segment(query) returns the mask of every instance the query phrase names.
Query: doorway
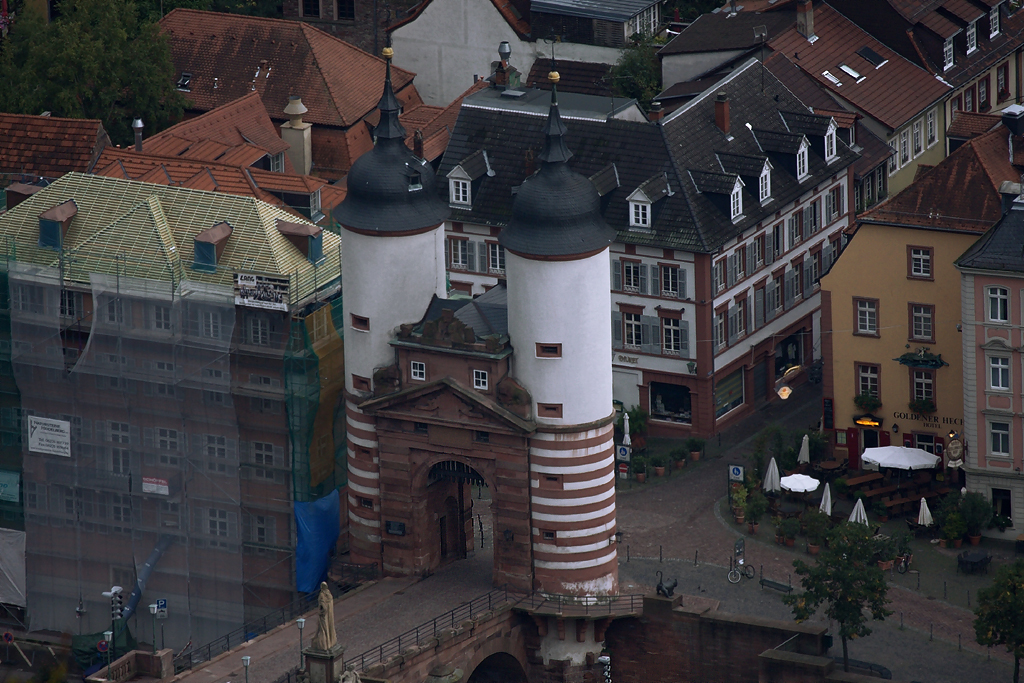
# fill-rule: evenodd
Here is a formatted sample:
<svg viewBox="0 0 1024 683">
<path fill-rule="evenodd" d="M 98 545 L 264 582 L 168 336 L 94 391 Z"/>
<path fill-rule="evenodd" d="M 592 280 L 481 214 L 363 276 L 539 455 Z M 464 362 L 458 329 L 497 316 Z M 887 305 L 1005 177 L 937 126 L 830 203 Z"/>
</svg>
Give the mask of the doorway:
<svg viewBox="0 0 1024 683">
<path fill-rule="evenodd" d="M 864 429 L 866 430 L 862 430 L 862 440 L 864 449 L 879 447 L 879 434 L 877 430 Z"/>
</svg>

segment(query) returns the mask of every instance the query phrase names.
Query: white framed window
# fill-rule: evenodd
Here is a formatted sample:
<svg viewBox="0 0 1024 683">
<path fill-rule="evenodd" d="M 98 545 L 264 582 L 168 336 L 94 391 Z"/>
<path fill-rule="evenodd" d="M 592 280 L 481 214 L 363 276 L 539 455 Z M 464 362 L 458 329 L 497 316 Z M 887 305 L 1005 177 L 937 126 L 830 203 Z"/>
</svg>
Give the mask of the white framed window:
<svg viewBox="0 0 1024 683">
<path fill-rule="evenodd" d="M 990 379 L 989 388 L 993 390 L 1010 390 L 1010 359 L 1005 357 L 989 357 L 989 373 Z"/>
<path fill-rule="evenodd" d="M 650 210 L 650 205 L 644 202 L 630 202 L 630 227 L 650 227 L 651 223 Z"/>
<path fill-rule="evenodd" d="M 890 176 L 895 174 L 899 169 L 899 159 L 896 147 L 895 137 L 889 144 L 891 152 L 888 161 L 888 173 Z"/>
<path fill-rule="evenodd" d="M 762 266 L 764 261 L 764 239 L 768 239 L 765 237 L 756 237 L 748 247 L 749 248 L 753 249 L 754 255 L 754 259 L 755 268 Z"/>
<path fill-rule="evenodd" d="M 471 206 L 471 191 L 470 182 L 466 180 L 450 179 L 450 186 L 451 203 L 458 205 L 467 206 Z"/>
<path fill-rule="evenodd" d="M 273 172 L 284 172 L 284 153 L 282 152 L 277 154 L 271 155 L 270 160 L 270 170 Z"/>
<path fill-rule="evenodd" d="M 505 251 L 502 245 L 496 243 L 488 244 L 489 266 L 489 270 L 493 272 L 505 272 Z"/>
<path fill-rule="evenodd" d="M 629 292 L 640 292 L 642 284 L 641 271 L 641 264 L 633 261 L 622 261 L 623 273 L 623 290 Z"/>
<path fill-rule="evenodd" d="M 973 53 L 977 48 L 977 21 L 973 21 L 968 24 L 966 31 L 967 54 Z"/>
<path fill-rule="evenodd" d="M 726 285 L 725 266 L 725 260 L 723 259 L 716 263 L 713 268 L 714 291 L 717 293 L 723 291 Z"/>
<path fill-rule="evenodd" d="M 877 302 L 870 300 L 857 300 L 857 330 L 858 334 L 874 335 L 878 334 Z"/>
<path fill-rule="evenodd" d="M 879 389 L 879 367 L 875 365 L 858 365 L 858 391 L 859 395 L 868 395 L 877 397 Z"/>
<path fill-rule="evenodd" d="M 269 336 L 269 320 L 257 317 L 251 317 L 249 320 L 249 342 L 254 345 L 259 345 L 264 346 L 269 345 L 270 341 Z"/>
<path fill-rule="evenodd" d="M 662 348 L 664 353 L 674 355 L 680 355 L 682 348 L 682 341 L 680 319 L 662 318 L 663 343 Z"/>
<path fill-rule="evenodd" d="M 450 259 L 450 267 L 454 269 L 469 269 L 469 262 L 470 244 L 468 240 L 451 238 L 449 239 Z"/>
<path fill-rule="evenodd" d="M 130 444 L 130 427 L 128 423 L 112 422 L 110 424 L 110 440 L 115 443 Z"/>
<path fill-rule="evenodd" d="M 932 275 L 931 260 L 931 249 L 923 248 L 911 248 L 911 274 L 913 277 L 930 278 Z"/>
<path fill-rule="evenodd" d="M 743 209 L 742 204 L 741 186 L 737 182 L 732 191 L 730 197 L 730 214 L 732 220 L 736 220 L 741 217 Z"/>
<path fill-rule="evenodd" d="M 623 313 L 624 335 L 624 342 L 626 347 L 637 349 L 641 348 L 642 340 L 642 332 L 641 315 L 633 313 Z"/>
<path fill-rule="evenodd" d="M 228 526 L 228 512 L 225 510 L 210 508 L 208 511 L 208 530 L 210 535 L 215 536 L 226 537 L 229 535 Z"/>
<path fill-rule="evenodd" d="M 107 323 L 124 323 L 124 312 L 123 301 L 119 298 L 113 298 L 109 300 L 107 307 Z"/>
<path fill-rule="evenodd" d="M 808 148 L 806 144 L 801 144 L 797 154 L 797 176 L 798 180 L 803 180 L 808 174 Z"/>
<path fill-rule="evenodd" d="M 771 196 L 771 167 L 766 163 L 759 177 L 759 201 L 763 203 L 769 200 Z"/>
<path fill-rule="evenodd" d="M 488 390 L 488 373 L 485 371 L 473 369 L 473 383 L 474 389 L 483 390 Z"/>
<path fill-rule="evenodd" d="M 714 323 L 714 347 L 716 351 L 726 346 L 728 341 L 727 330 L 727 312 L 723 311 L 715 316 Z"/>
<path fill-rule="evenodd" d="M 171 311 L 170 307 L 157 305 L 158 306 L 154 306 L 154 328 L 161 330 L 171 330 Z"/>
<path fill-rule="evenodd" d="M 900 145 L 899 149 L 900 155 L 900 162 L 901 166 L 909 163 L 910 157 L 909 134 L 907 130 L 903 130 L 900 134 Z"/>
<path fill-rule="evenodd" d="M 943 46 L 943 52 L 944 70 L 950 69 L 954 64 L 954 57 L 953 40 L 952 37 L 945 39 Z"/>
<path fill-rule="evenodd" d="M 209 311 L 202 311 L 202 336 L 208 338 L 220 338 L 220 326 L 221 321 L 219 312 Z"/>
<path fill-rule="evenodd" d="M 1010 448 L 1010 423 L 993 421 L 989 423 L 989 437 L 990 455 L 998 456 L 1009 457 L 1011 453 Z"/>
<path fill-rule="evenodd" d="M 917 340 L 921 340 L 928 341 L 934 338 L 933 320 L 934 314 L 934 310 L 932 306 L 928 305 L 912 305 L 912 337 Z"/>
<path fill-rule="evenodd" d="M 913 153 L 915 157 L 920 155 L 923 152 L 922 121 L 918 120 L 913 123 Z"/>
<path fill-rule="evenodd" d="M 927 145 L 930 147 L 937 142 L 937 134 L 936 111 L 933 109 L 927 113 L 926 119 L 927 135 Z"/>
<path fill-rule="evenodd" d="M 913 375 L 913 388 L 915 400 L 925 400 L 934 401 L 934 375 L 932 370 L 914 370 Z"/>
<path fill-rule="evenodd" d="M 1008 289 L 1001 287 L 990 287 L 988 290 L 988 320 L 992 322 L 1009 322 L 1008 308 L 1009 298 Z"/>
<path fill-rule="evenodd" d="M 175 451 L 178 450 L 178 434 L 177 430 L 171 429 L 159 428 L 157 431 L 157 445 L 159 449 Z"/>
<path fill-rule="evenodd" d="M 997 4 L 991 8 L 989 12 L 990 32 L 990 39 L 996 37 L 1000 31 L 1000 15 L 999 4 Z"/>
<path fill-rule="evenodd" d="M 227 455 L 227 440 L 225 436 L 211 435 L 206 435 L 206 455 L 210 458 L 224 459 Z"/>
<path fill-rule="evenodd" d="M 680 269 L 676 267 L 666 266 L 661 266 L 661 292 L 662 296 L 671 297 L 679 297 L 680 293 Z"/>
<path fill-rule="evenodd" d="M 426 367 L 424 362 L 418 361 L 411 361 L 410 368 L 410 373 L 411 379 L 421 381 L 425 380 L 426 372 Z"/>
<path fill-rule="evenodd" d="M 836 127 L 834 122 L 830 124 L 825 136 L 825 150 L 826 162 L 831 163 L 836 157 Z"/>
<path fill-rule="evenodd" d="M 316 216 L 321 215 L 321 192 L 318 188 L 317 190 L 310 194 L 310 208 L 311 216 L 315 218 Z"/>
<path fill-rule="evenodd" d="M 112 457 L 111 462 L 111 471 L 115 473 L 126 474 L 130 474 L 130 453 L 129 449 L 123 448 L 111 448 Z"/>
</svg>

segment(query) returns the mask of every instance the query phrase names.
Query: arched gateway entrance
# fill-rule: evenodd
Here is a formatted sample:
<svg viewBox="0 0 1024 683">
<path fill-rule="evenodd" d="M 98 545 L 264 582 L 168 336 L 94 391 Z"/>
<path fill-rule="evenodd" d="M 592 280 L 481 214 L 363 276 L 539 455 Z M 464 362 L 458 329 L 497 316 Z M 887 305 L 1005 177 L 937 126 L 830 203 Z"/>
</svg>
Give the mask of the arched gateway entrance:
<svg viewBox="0 0 1024 683">
<path fill-rule="evenodd" d="M 431 563 L 431 569 L 474 555 L 477 548 L 484 550 L 493 546 L 493 538 L 489 539 L 487 531 L 493 529 L 489 505 L 476 505 L 473 496 L 473 487 L 479 489 L 488 486 L 483 477 L 470 466 L 458 461 L 446 460 L 433 465 L 429 470 L 427 484 L 428 511 L 437 521 L 437 538 Z M 483 513 L 488 515 L 486 528 L 483 524 Z M 488 507 L 485 513 L 478 512 L 477 507 Z"/>
</svg>

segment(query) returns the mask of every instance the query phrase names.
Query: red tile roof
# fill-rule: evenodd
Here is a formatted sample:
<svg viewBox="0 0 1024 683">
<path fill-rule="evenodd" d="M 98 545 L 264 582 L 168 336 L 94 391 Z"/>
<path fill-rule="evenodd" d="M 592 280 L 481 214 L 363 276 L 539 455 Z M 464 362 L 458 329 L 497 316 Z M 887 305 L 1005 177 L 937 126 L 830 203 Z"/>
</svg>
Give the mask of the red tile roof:
<svg viewBox="0 0 1024 683">
<path fill-rule="evenodd" d="M 290 95 L 299 95 L 309 111 L 304 116 L 305 121 L 315 124 L 343 127 L 351 126 L 375 109 L 381 94 L 385 68 L 385 60 L 369 54 L 304 22 L 236 15 L 177 8 L 161 19 L 160 24 L 169 40 L 176 73 L 187 72 L 192 74 L 188 96 L 196 110 L 207 111 L 236 100 L 254 90 L 259 94 L 272 119 L 284 120 L 283 110 Z M 412 72 L 392 67 L 393 84 L 401 100 L 403 90 L 414 89 Z"/>
<path fill-rule="evenodd" d="M 1009 132 L 1001 127 L 968 141 L 894 197 L 858 218 L 860 222 L 902 225 L 914 227 L 930 227 L 963 232 L 982 233 L 1002 217 L 1002 198 L 998 189 L 1004 181 L 1019 181 L 1021 168 L 1010 164 L 1007 153 Z"/>
<path fill-rule="evenodd" d="M 437 110 L 433 117 L 422 125 L 415 125 L 414 119 L 401 118 L 407 132 L 406 144 L 410 149 L 414 149 L 414 136 L 417 129 L 421 130 L 423 137 L 424 156 L 429 162 L 438 159 L 443 155 L 448 144 L 450 134 L 456 122 L 462 102 L 466 97 L 489 86 L 488 82 L 481 79 L 457 97 L 444 108 L 429 107 L 433 110 Z M 410 112 L 414 114 L 428 105 L 424 106 Z"/>
<path fill-rule="evenodd" d="M 0 173 L 18 174 L 55 178 L 72 171 L 87 172 L 104 147 L 111 143 L 99 120 L 62 118 L 54 117 L 0 113 Z"/>
<path fill-rule="evenodd" d="M 950 87 L 923 69 L 904 59 L 827 5 L 822 4 L 815 7 L 815 33 L 819 38 L 812 44 L 793 27 L 769 43 L 772 48 L 785 54 L 795 64 L 829 90 L 858 109 L 892 129 L 896 129 L 950 91 Z M 865 45 L 889 61 L 877 69 L 856 52 Z M 858 80 L 839 69 L 841 64 L 848 64 L 863 77 Z M 842 85 L 836 84 L 823 75 L 828 70 Z"/>
<path fill-rule="evenodd" d="M 988 132 L 1001 123 L 1001 117 L 997 115 L 961 111 L 955 113 L 955 117 L 947 130 L 947 137 L 962 138 L 972 138 Z"/>
</svg>

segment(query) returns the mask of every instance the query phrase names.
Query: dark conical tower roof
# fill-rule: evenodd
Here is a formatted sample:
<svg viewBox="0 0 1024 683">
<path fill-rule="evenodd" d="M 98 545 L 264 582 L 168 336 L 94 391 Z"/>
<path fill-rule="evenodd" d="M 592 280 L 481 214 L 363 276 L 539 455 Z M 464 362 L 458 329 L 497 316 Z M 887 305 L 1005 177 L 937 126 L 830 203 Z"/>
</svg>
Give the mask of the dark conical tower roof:
<svg viewBox="0 0 1024 683">
<path fill-rule="evenodd" d="M 334 209 L 333 216 L 341 225 L 361 231 L 387 233 L 414 232 L 437 226 L 449 216 L 449 207 L 439 198 L 435 188 L 435 177 L 433 169 L 426 161 L 417 157 L 405 144 L 406 132 L 399 120 L 400 105 L 392 87 L 391 76 L 391 59 L 393 52 L 390 46 L 382 52 L 387 61 L 384 88 L 379 104 L 380 120 L 374 131 L 375 145 L 373 149 L 357 159 L 347 177 L 348 192 L 344 201 Z"/>
<path fill-rule="evenodd" d="M 510 251 L 525 256 L 567 258 L 591 254 L 609 245 L 615 239 L 615 232 L 602 217 L 600 198 L 596 189 L 589 179 L 569 168 L 567 161 L 573 156 L 564 139 L 568 129 L 561 119 L 557 101 L 557 72 L 553 70 L 549 77 L 553 83 L 550 109 L 544 130 L 546 137 L 544 147 L 538 158 L 542 163 L 540 170 L 521 185 L 512 206 L 512 218 L 499 235 L 499 242 Z"/>
</svg>

